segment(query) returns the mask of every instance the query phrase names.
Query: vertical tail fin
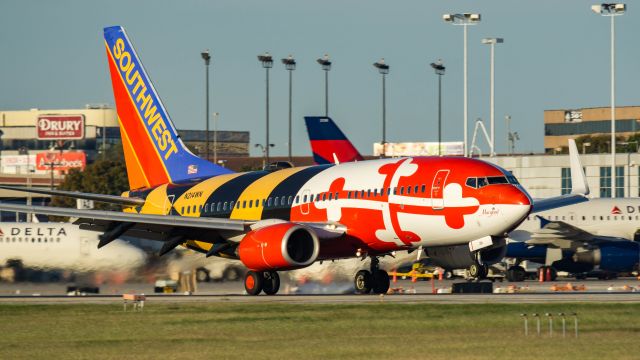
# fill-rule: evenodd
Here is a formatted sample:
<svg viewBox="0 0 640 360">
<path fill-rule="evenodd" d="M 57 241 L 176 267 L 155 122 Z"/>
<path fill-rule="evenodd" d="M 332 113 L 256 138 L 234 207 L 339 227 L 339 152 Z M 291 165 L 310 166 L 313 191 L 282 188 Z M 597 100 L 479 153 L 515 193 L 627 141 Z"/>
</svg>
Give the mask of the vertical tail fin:
<svg viewBox="0 0 640 360">
<path fill-rule="evenodd" d="M 331 164 L 336 160 L 339 162 L 346 162 L 359 161 L 364 160 L 362 156 L 330 117 L 317 117 L 307 116 L 305 120 L 313 154 L 314 160 L 317 164 Z"/>
<path fill-rule="evenodd" d="M 175 183 L 203 178 L 231 172 L 227 169 L 211 163 L 196 156 L 188 150 L 182 141 L 133 47 L 124 29 L 120 26 L 104 28 L 105 44 L 120 127 L 130 188 L 135 189 L 156 186 L 167 183 Z"/>
</svg>

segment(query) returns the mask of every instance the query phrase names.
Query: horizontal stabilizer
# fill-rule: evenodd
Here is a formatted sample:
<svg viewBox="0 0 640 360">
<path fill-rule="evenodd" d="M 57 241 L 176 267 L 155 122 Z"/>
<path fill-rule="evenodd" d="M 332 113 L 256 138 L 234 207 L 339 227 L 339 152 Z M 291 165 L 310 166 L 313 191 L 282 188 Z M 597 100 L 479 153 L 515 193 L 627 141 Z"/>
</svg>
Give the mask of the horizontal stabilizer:
<svg viewBox="0 0 640 360">
<path fill-rule="evenodd" d="M 57 190 L 44 189 L 27 187 L 13 186 L 0 185 L 0 189 L 48 195 L 55 196 L 68 197 L 78 199 L 91 200 L 101 202 L 118 204 L 122 205 L 139 206 L 144 204 L 146 200 L 139 198 L 133 198 L 114 195 L 110 195 L 87 193 L 73 191 Z"/>
</svg>

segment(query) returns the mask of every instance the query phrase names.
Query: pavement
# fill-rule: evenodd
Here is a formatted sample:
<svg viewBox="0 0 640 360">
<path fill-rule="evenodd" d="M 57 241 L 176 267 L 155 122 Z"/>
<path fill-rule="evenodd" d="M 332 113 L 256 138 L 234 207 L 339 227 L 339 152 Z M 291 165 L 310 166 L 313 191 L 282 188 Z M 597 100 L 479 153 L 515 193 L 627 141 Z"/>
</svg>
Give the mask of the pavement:
<svg viewBox="0 0 640 360">
<path fill-rule="evenodd" d="M 432 294 L 432 283 L 426 281 L 412 282 L 408 280 L 399 281 L 391 286 L 398 292 L 391 295 L 353 295 L 353 286 L 349 282 L 328 284 L 312 283 L 300 285 L 288 283 L 282 284 L 280 295 L 270 296 L 246 296 L 242 282 L 212 283 L 200 283 L 195 294 L 153 294 L 153 284 L 136 284 L 102 285 L 99 295 L 69 296 L 65 293 L 67 284 L 57 283 L 46 284 L 28 283 L 0 283 L 0 304 L 99 304 L 122 303 L 122 294 L 129 293 L 146 294 L 148 302 L 179 303 L 210 302 L 233 302 L 237 303 L 264 302 L 301 304 L 318 303 L 334 304 L 339 303 L 434 303 L 453 304 L 476 303 L 519 303 L 582 302 L 640 302 L 640 281 L 632 278 L 605 281 L 595 280 L 574 281 L 570 280 L 542 283 L 530 281 L 520 283 L 494 282 L 494 291 L 499 289 L 505 293 L 483 294 Z M 434 281 L 433 286 L 437 289 L 449 289 L 454 281 Z M 582 289 L 568 291 L 568 287 Z M 553 292 L 552 288 L 561 289 Z M 515 290 L 520 292 L 506 293 Z"/>
</svg>

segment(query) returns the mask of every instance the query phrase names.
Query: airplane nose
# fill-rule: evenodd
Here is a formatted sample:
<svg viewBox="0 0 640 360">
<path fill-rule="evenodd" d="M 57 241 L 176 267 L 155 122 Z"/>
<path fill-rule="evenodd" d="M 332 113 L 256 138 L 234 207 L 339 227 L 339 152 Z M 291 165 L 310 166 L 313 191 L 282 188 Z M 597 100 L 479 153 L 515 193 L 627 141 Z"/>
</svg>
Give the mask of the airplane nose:
<svg viewBox="0 0 640 360">
<path fill-rule="evenodd" d="M 528 193 L 523 189 L 519 187 L 515 186 L 509 186 L 500 192 L 501 203 L 505 204 L 516 205 L 520 205 L 531 206 L 532 200 Z"/>
</svg>

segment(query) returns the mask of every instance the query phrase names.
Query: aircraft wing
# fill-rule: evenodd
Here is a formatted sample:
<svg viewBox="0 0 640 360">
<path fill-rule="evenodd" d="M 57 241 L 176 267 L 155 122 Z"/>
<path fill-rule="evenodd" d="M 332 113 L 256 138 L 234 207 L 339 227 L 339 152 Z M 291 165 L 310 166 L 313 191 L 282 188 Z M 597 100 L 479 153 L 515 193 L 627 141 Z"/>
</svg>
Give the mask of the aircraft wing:
<svg viewBox="0 0 640 360">
<path fill-rule="evenodd" d="M 98 248 L 104 246 L 123 235 L 165 242 L 159 255 L 167 253 L 179 245 L 183 244 L 192 249 L 203 252 L 202 248 L 190 245 L 194 240 L 209 243 L 227 244 L 224 248 L 214 248 L 219 250 L 211 255 L 217 255 L 225 250 L 232 248 L 233 243 L 227 241 L 221 234 L 230 235 L 242 234 L 248 231 L 251 222 L 225 219 L 175 216 L 176 215 L 156 215 L 109 211 L 91 210 L 83 210 L 45 206 L 32 206 L 0 203 L 0 210 L 5 211 L 35 213 L 47 215 L 71 217 L 78 218 L 72 223 L 79 225 L 80 229 L 101 232 Z"/>
<path fill-rule="evenodd" d="M 569 139 L 568 143 L 571 173 L 572 190 L 570 194 L 554 197 L 542 199 L 533 199 L 531 214 L 582 202 L 588 201 L 587 195 L 590 193 L 584 170 L 580 162 L 579 156 L 575 142 L 573 139 Z"/>
</svg>

